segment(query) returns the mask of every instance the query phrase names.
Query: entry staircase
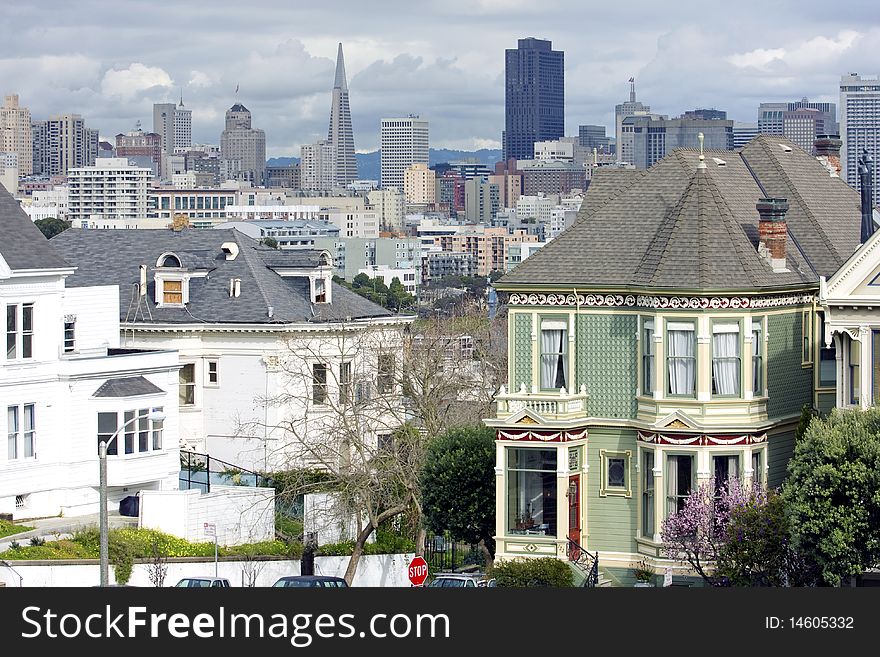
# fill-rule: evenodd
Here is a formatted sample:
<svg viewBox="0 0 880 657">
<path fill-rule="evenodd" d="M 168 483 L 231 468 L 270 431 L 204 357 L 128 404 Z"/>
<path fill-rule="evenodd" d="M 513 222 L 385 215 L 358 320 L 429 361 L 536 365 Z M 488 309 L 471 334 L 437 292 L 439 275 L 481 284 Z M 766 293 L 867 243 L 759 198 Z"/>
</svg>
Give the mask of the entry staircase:
<svg viewBox="0 0 880 657">
<path fill-rule="evenodd" d="M 594 553 L 589 552 L 569 538 L 567 545 L 568 564 L 574 574 L 574 585 L 578 587 L 612 587 L 612 581 L 600 570 L 598 552 Z"/>
</svg>

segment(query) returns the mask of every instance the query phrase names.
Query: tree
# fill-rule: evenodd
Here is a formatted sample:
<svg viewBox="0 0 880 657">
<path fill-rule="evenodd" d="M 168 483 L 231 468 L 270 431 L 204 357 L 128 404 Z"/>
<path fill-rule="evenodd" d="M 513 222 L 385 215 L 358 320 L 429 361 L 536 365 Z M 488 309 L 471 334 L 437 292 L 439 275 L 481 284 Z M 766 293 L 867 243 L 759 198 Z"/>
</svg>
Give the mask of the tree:
<svg viewBox="0 0 880 657">
<path fill-rule="evenodd" d="M 828 418 L 814 418 L 795 448 L 795 454 L 788 466 L 789 478 L 782 492 L 791 518 L 791 532 L 796 547 L 807 559 L 816 564 L 823 582 L 834 587 L 868 569 L 880 566 L 880 408 L 866 411 L 834 409 Z"/>
<path fill-rule="evenodd" d="M 34 222 L 47 239 L 50 239 L 56 235 L 71 227 L 71 222 L 54 217 L 46 217 L 48 218 L 39 219 Z"/>
<path fill-rule="evenodd" d="M 494 431 L 483 424 L 471 427 L 449 430 L 429 443 L 421 476 L 422 509 L 426 526 L 437 534 L 448 530 L 453 539 L 479 545 L 485 557 L 487 570 L 492 568 L 495 550 L 494 534 L 495 518 L 495 450 Z"/>
<path fill-rule="evenodd" d="M 388 308 L 399 312 L 404 309 L 411 307 L 414 302 L 413 296 L 407 292 L 398 277 L 394 277 L 389 287 L 388 300 Z"/>
<path fill-rule="evenodd" d="M 759 486 L 755 485 L 748 489 L 742 485 L 738 479 L 732 477 L 723 485 L 717 487 L 714 478 L 700 484 L 685 500 L 682 508 L 668 516 L 663 522 L 661 529 L 662 548 L 665 556 L 685 562 L 709 585 L 718 585 L 722 578 L 715 573 L 715 565 L 727 541 L 727 529 L 732 510 L 736 508 L 759 502 L 763 494 Z"/>
<path fill-rule="evenodd" d="M 355 288 L 366 287 L 370 285 L 370 278 L 367 274 L 363 273 L 358 273 L 354 278 L 351 285 Z"/>
<path fill-rule="evenodd" d="M 262 244 L 263 244 L 273 249 L 278 249 L 279 247 L 277 240 L 272 237 L 265 237 L 260 240 Z"/>
<path fill-rule="evenodd" d="M 147 567 L 149 580 L 156 587 L 163 587 L 168 572 L 167 560 L 159 546 L 158 539 L 153 537 L 151 548 L 151 552 L 150 561 Z"/>
</svg>

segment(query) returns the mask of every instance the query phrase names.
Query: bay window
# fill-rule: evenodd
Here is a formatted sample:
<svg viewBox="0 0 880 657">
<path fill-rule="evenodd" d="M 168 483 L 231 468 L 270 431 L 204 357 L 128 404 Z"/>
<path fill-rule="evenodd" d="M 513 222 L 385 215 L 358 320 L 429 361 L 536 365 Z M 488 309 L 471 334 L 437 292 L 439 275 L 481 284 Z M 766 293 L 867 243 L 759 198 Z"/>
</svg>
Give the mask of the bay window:
<svg viewBox="0 0 880 657">
<path fill-rule="evenodd" d="M 672 395 L 682 395 L 693 396 L 695 391 L 696 371 L 695 340 L 694 324 L 687 322 L 668 322 L 667 327 L 667 367 L 668 393 Z"/>
<path fill-rule="evenodd" d="M 652 320 L 644 320 L 642 331 L 642 394 L 652 394 L 654 390 L 655 347 L 654 332 L 654 324 Z"/>
<path fill-rule="evenodd" d="M 641 533 L 643 537 L 651 538 L 655 532 L 654 503 L 654 492 L 655 488 L 654 471 L 654 450 L 643 450 L 642 455 L 642 512 Z"/>
<path fill-rule="evenodd" d="M 713 470 L 715 482 L 715 492 L 716 496 L 721 494 L 722 490 L 728 486 L 730 480 L 739 477 L 739 456 L 733 455 L 713 455 Z"/>
<path fill-rule="evenodd" d="M 126 455 L 147 454 L 154 452 L 161 451 L 163 447 L 163 421 L 150 419 L 151 408 L 144 408 L 123 411 L 121 424 L 119 412 L 98 412 L 97 417 L 97 425 L 98 429 L 97 438 L 98 446 L 102 442 L 107 443 L 107 456 L 115 456 L 120 454 L 120 442 L 122 446 L 122 453 Z M 153 409 L 161 414 L 163 407 L 158 407 Z"/>
<path fill-rule="evenodd" d="M 752 458 L 753 482 L 758 484 L 763 485 L 763 478 L 764 474 L 763 469 L 763 450 L 753 450 L 751 459 Z"/>
<path fill-rule="evenodd" d="M 694 475 L 694 455 L 668 454 L 666 458 L 666 469 L 664 475 L 666 482 L 667 494 L 666 515 L 668 516 L 684 508 L 686 499 L 693 489 Z"/>
<path fill-rule="evenodd" d="M 741 370 L 740 353 L 739 323 L 719 323 L 712 326 L 712 394 L 718 396 L 740 396 L 740 374 Z"/>
<path fill-rule="evenodd" d="M 752 318 L 752 370 L 753 374 L 752 381 L 753 396 L 763 396 L 764 391 L 763 376 L 763 332 L 762 328 L 763 318 Z"/>
<path fill-rule="evenodd" d="M 541 328 L 541 390 L 557 390 L 564 387 L 568 389 L 567 344 L 567 323 L 563 320 L 556 321 L 543 321 Z"/>
<path fill-rule="evenodd" d="M 850 338 L 849 357 L 849 391 L 850 403 L 856 405 L 860 403 L 860 349 L 861 343 Z"/>
<path fill-rule="evenodd" d="M 533 534 L 551 536 L 557 536 L 557 472 L 557 454 L 555 449 L 517 448 L 507 448 L 507 514 L 509 534 Z"/>
</svg>

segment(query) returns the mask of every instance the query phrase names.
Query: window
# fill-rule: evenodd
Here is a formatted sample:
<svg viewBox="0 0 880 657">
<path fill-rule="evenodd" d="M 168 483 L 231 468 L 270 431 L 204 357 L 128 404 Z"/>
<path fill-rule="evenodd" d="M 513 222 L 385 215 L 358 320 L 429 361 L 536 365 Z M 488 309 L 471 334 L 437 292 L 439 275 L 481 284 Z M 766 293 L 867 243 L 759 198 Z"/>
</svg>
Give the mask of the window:
<svg viewBox="0 0 880 657">
<path fill-rule="evenodd" d="M 8 439 L 7 460 L 15 460 L 19 458 L 18 444 L 19 442 L 19 410 L 18 406 L 9 406 L 8 411 L 7 429 L 8 435 Z"/>
<path fill-rule="evenodd" d="M 315 303 L 324 303 L 327 301 L 326 288 L 326 280 L 323 278 L 318 278 L 314 280 L 315 298 Z"/>
<path fill-rule="evenodd" d="M 138 419 L 136 423 L 137 427 L 137 449 L 138 453 L 144 453 L 150 451 L 150 421 L 148 417 L 149 409 L 142 409 L 138 411 Z"/>
<path fill-rule="evenodd" d="M 7 360 L 21 359 L 28 359 L 33 357 L 33 303 L 6 305 L 7 323 Z"/>
<path fill-rule="evenodd" d="M 135 411 L 125 411 L 124 416 L 124 424 L 125 428 L 124 435 L 124 454 L 130 454 L 134 453 L 135 432 Z"/>
<path fill-rule="evenodd" d="M 35 455 L 35 408 L 34 404 L 25 404 L 23 407 L 24 423 L 23 439 L 24 447 L 23 454 L 24 458 L 33 458 Z"/>
<path fill-rule="evenodd" d="M 753 370 L 752 390 L 754 396 L 763 396 L 764 392 L 763 377 L 763 332 L 762 330 L 763 318 L 752 318 L 752 372 Z"/>
<path fill-rule="evenodd" d="M 557 455 L 555 449 L 517 448 L 507 448 L 508 464 L 508 497 L 507 502 L 508 530 L 509 534 L 532 534 L 556 536 L 557 532 L 556 515 L 557 511 L 556 480 Z"/>
<path fill-rule="evenodd" d="M 695 391 L 696 360 L 695 355 L 695 332 L 693 323 L 669 322 L 667 326 L 667 367 L 668 393 L 674 395 L 682 395 L 693 396 Z"/>
<path fill-rule="evenodd" d="M 382 454 L 387 454 L 393 452 L 393 435 L 389 433 L 377 434 L 377 453 Z"/>
<path fill-rule="evenodd" d="M 339 401 L 340 405 L 348 404 L 351 400 L 351 391 L 352 385 L 351 366 L 351 362 L 342 362 L 339 367 L 339 379 L 338 383 L 339 387 Z"/>
<path fill-rule="evenodd" d="M 715 494 L 720 495 L 722 489 L 726 487 L 731 478 L 737 478 L 739 475 L 739 456 L 733 455 L 713 455 L 713 470 L 715 482 Z"/>
<path fill-rule="evenodd" d="M 600 453 L 602 472 L 600 482 L 600 496 L 615 495 L 620 495 L 628 497 L 631 495 L 629 470 L 631 452 L 617 452 L 607 451 L 603 449 Z"/>
<path fill-rule="evenodd" d="M 740 355 L 739 324 L 733 323 L 713 324 L 712 347 L 712 394 L 719 396 L 738 396 L 740 392 Z"/>
<path fill-rule="evenodd" d="M 655 532 L 654 513 L 654 494 L 655 488 L 654 471 L 654 452 L 651 450 L 646 450 L 642 452 L 642 479 L 643 483 L 642 498 L 642 536 L 647 537 L 653 537 Z"/>
<path fill-rule="evenodd" d="M 7 459 L 12 460 L 35 457 L 35 404 L 25 404 L 21 406 L 9 406 L 7 410 Z"/>
<path fill-rule="evenodd" d="M 860 342 L 850 338 L 849 359 L 849 382 L 850 404 L 860 404 Z"/>
<path fill-rule="evenodd" d="M 179 402 L 180 406 L 194 406 L 195 402 L 195 365 L 191 363 L 183 365 L 179 372 Z"/>
<path fill-rule="evenodd" d="M 803 344 L 802 363 L 812 363 L 812 324 L 810 311 L 802 311 L 802 342 Z"/>
<path fill-rule="evenodd" d="M 545 390 L 557 390 L 563 387 L 567 388 L 567 333 L 565 321 L 543 321 L 541 335 L 541 388 Z"/>
<path fill-rule="evenodd" d="M 762 450 L 753 450 L 752 455 L 752 460 L 753 482 L 763 484 L 763 467 Z"/>
<path fill-rule="evenodd" d="M 163 304 L 172 304 L 183 305 L 183 280 L 162 280 L 163 294 Z"/>
<path fill-rule="evenodd" d="M 98 436 L 97 436 L 99 447 L 101 442 L 107 443 L 107 455 L 118 455 L 118 448 L 117 441 L 110 442 L 118 427 L 118 415 L 114 412 L 100 412 L 98 415 Z"/>
<path fill-rule="evenodd" d="M 393 392 L 394 388 L 394 354 L 390 353 L 380 353 L 378 357 L 378 363 L 377 386 L 379 394 L 387 394 Z"/>
<path fill-rule="evenodd" d="M 829 346 L 826 346 L 824 340 L 825 331 L 824 314 L 820 314 L 820 348 L 819 353 L 820 357 L 819 368 L 819 387 L 836 387 L 837 381 L 836 348 L 833 339 Z"/>
<path fill-rule="evenodd" d="M 654 324 L 652 320 L 644 320 L 642 332 L 642 394 L 651 394 L 654 390 L 655 347 L 654 334 Z"/>
<path fill-rule="evenodd" d="M 71 353 L 75 351 L 75 318 L 65 317 L 63 328 L 63 353 Z"/>
<path fill-rule="evenodd" d="M 219 360 L 208 360 L 206 363 L 206 385 L 213 386 L 219 386 Z"/>
<path fill-rule="evenodd" d="M 312 364 L 312 373 L 313 385 L 312 400 L 314 404 L 324 404 L 327 399 L 327 365 L 320 363 Z"/>
<path fill-rule="evenodd" d="M 693 463 L 694 457 L 690 455 L 666 455 L 666 470 L 665 474 L 667 493 L 666 515 L 668 516 L 684 508 L 685 502 L 692 489 L 694 472 Z"/>
<path fill-rule="evenodd" d="M 157 451 L 162 450 L 164 421 L 152 421 L 152 447 L 153 451 Z M 162 406 L 154 409 L 156 411 L 160 413 L 163 411 Z"/>
</svg>

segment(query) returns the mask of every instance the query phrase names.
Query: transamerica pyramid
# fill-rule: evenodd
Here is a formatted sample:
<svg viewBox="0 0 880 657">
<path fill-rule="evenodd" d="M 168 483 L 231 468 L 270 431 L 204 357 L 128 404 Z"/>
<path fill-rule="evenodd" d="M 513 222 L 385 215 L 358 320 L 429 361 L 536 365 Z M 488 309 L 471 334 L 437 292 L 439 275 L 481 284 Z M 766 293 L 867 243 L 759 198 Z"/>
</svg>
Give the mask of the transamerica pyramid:
<svg viewBox="0 0 880 657">
<path fill-rule="evenodd" d="M 355 152 L 348 91 L 344 63 L 342 43 L 339 42 L 334 85 L 332 95 L 328 139 L 334 158 L 334 175 L 335 185 L 343 187 L 347 185 L 358 178 L 358 172 Z"/>
</svg>

